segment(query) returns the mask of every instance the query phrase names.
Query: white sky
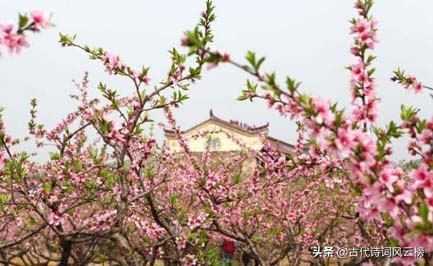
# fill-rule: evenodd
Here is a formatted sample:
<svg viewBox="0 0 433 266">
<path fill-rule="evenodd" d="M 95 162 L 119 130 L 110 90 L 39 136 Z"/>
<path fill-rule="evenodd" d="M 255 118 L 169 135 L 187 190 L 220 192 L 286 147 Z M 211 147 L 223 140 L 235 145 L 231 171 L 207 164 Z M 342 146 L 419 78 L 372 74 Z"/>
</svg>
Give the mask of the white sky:
<svg viewBox="0 0 433 266">
<path fill-rule="evenodd" d="M 138 0 L 121 1 L 107 0 L 65 0 L 61 1 L 45 0 L 0 0 L 0 21 L 16 21 L 17 13 L 37 9 L 53 12 L 56 27 L 40 34 L 30 36 L 31 48 L 24 51 L 21 55 L 12 57 L 3 52 L 0 62 L 0 105 L 6 108 L 5 117 L 10 132 L 22 136 L 27 127 L 30 98 L 37 97 L 40 103 L 40 121 L 52 126 L 74 108 L 74 102 L 67 96 L 75 91 L 71 79 L 80 79 L 84 71 L 89 71 L 92 88 L 101 80 L 125 93 L 132 89 L 119 79 L 108 77 L 99 63 L 88 60 L 86 55 L 74 48 L 62 48 L 57 42 L 59 32 L 77 34 L 79 43 L 101 46 L 121 56 L 125 62 L 133 66 L 150 65 L 152 80 L 156 82 L 167 73 L 169 61 L 168 50 L 178 44 L 183 32 L 194 26 L 204 5 L 204 1 L 191 0 L 177 1 L 162 0 L 158 1 Z M 312 0 L 297 1 L 291 0 L 268 1 L 250 0 L 227 1 L 216 0 L 217 19 L 214 25 L 215 40 L 214 47 L 229 53 L 233 59 L 242 59 L 249 48 L 267 57 L 266 69 L 276 71 L 281 79 L 288 74 L 303 82 L 302 89 L 347 104 L 349 100 L 349 73 L 343 68 L 354 61 L 348 52 L 351 42 L 348 20 L 356 13 L 352 7 L 354 1 L 330 0 L 326 1 Z M 433 101 L 427 94 L 413 95 L 389 81 L 392 71 L 401 65 L 427 84 L 433 85 L 433 31 L 433 2 L 429 0 L 378 0 L 373 11 L 379 22 L 379 44 L 375 53 L 378 57 L 376 62 L 380 96 L 384 102 L 380 105 L 381 123 L 398 116 L 400 103 L 404 103 L 423 108 L 423 115 L 429 115 Z M 187 128 L 208 118 L 209 109 L 213 108 L 216 115 L 225 119 L 235 119 L 251 124 L 259 125 L 269 121 L 272 136 L 291 142 L 295 140 L 295 128 L 292 122 L 280 118 L 276 112 L 268 110 L 263 103 L 236 102 L 236 98 L 245 84 L 246 75 L 231 67 L 224 66 L 205 73 L 203 80 L 197 83 L 190 92 L 191 99 L 175 113 L 181 126 Z M 404 145 L 398 145 L 396 149 L 399 159 L 404 152 Z"/>
</svg>

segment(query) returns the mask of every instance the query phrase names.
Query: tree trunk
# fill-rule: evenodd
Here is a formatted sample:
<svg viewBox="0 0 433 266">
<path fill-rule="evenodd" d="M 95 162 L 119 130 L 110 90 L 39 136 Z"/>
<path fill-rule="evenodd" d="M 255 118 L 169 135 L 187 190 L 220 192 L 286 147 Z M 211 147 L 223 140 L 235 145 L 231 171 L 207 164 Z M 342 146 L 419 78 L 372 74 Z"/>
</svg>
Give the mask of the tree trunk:
<svg viewBox="0 0 433 266">
<path fill-rule="evenodd" d="M 67 266 L 68 264 L 69 258 L 71 254 L 72 246 L 72 242 L 68 240 L 61 240 L 61 251 L 62 249 L 60 264 L 59 262 L 58 266 Z"/>
</svg>

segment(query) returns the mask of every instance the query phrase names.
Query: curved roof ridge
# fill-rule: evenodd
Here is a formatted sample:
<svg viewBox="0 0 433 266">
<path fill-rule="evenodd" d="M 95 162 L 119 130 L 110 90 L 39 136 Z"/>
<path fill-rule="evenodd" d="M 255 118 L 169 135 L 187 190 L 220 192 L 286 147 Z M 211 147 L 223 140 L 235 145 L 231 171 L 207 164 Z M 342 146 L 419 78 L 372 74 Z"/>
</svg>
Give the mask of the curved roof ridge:
<svg viewBox="0 0 433 266">
<path fill-rule="evenodd" d="M 229 128 L 232 128 L 245 133 L 252 134 L 262 133 L 263 132 L 268 131 L 269 126 L 269 122 L 263 125 L 259 126 L 251 126 L 245 123 L 242 123 L 237 120 L 231 120 L 227 121 L 218 117 L 214 114 L 212 109 L 210 109 L 209 114 L 209 119 L 206 120 L 186 130 L 180 131 L 181 135 L 192 130 L 205 123 L 209 121 L 214 121 L 223 125 Z M 174 130 L 170 129 L 168 129 L 164 127 L 164 132 L 167 134 L 174 134 L 175 132 Z"/>
<path fill-rule="evenodd" d="M 216 116 L 214 114 L 212 109 L 211 108 L 209 112 L 210 118 L 210 119 L 218 121 L 229 126 L 234 127 L 240 130 L 245 131 L 249 133 L 256 133 L 261 132 L 268 129 L 269 125 L 269 122 L 263 125 L 259 126 L 251 126 L 245 123 L 242 123 L 237 120 L 231 120 L 227 121 Z"/>
</svg>

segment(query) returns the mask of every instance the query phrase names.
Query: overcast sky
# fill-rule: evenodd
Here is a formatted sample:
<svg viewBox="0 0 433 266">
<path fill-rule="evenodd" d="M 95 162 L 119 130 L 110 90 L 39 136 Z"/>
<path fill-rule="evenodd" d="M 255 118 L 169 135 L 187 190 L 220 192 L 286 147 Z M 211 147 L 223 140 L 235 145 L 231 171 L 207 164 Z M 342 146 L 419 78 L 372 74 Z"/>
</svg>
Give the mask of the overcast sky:
<svg viewBox="0 0 433 266">
<path fill-rule="evenodd" d="M 40 102 L 40 120 L 52 126 L 74 108 L 74 103 L 68 96 L 75 91 L 71 79 L 80 79 L 85 71 L 89 71 L 92 88 L 101 80 L 108 83 L 125 93 L 132 89 L 117 78 L 108 77 L 99 63 L 88 60 L 86 55 L 74 48 L 62 48 L 57 42 L 59 32 L 77 34 L 77 42 L 103 47 L 121 56 L 125 62 L 133 66 L 150 66 L 152 81 L 157 81 L 167 73 L 169 61 L 168 49 L 178 45 L 184 31 L 194 26 L 204 5 L 204 1 L 192 0 L 175 1 L 163 0 L 156 1 L 140 0 L 117 1 L 111 0 L 68 0 L 56 1 L 0 0 L 0 21 L 16 21 L 17 13 L 37 9 L 45 10 L 52 13 L 56 27 L 40 34 L 30 36 L 31 48 L 23 51 L 21 55 L 11 57 L 4 52 L 0 61 L 0 106 L 6 107 L 5 118 L 10 132 L 22 136 L 27 127 L 30 98 L 37 97 Z M 214 25 L 215 40 L 214 47 L 227 52 L 235 59 L 242 59 L 247 50 L 253 50 L 267 58 L 265 69 L 276 71 L 282 79 L 287 74 L 303 82 L 302 90 L 327 97 L 348 105 L 349 73 L 343 68 L 354 61 L 348 51 L 351 44 L 348 21 L 354 14 L 353 1 L 331 0 L 297 0 L 262 1 L 256 0 L 215 0 L 217 19 Z M 433 85 L 433 14 L 433 0 L 382 0 L 377 2 L 373 11 L 379 22 L 379 44 L 375 53 L 378 57 L 376 63 L 379 88 L 381 123 L 397 117 L 402 102 L 424 109 L 423 114 L 428 116 L 433 102 L 427 94 L 414 95 L 393 84 L 389 80 L 393 70 L 401 66 L 427 84 Z M 280 118 L 276 112 L 268 110 L 263 103 L 236 102 L 236 98 L 245 84 L 246 75 L 227 65 L 204 73 L 204 78 L 194 86 L 190 92 L 191 99 L 175 113 L 180 125 L 186 129 L 208 118 L 210 107 L 219 118 L 234 119 L 258 125 L 270 121 L 270 135 L 292 143 L 296 138 L 294 123 Z M 400 145 L 396 148 L 399 155 L 403 154 L 404 146 Z"/>
</svg>

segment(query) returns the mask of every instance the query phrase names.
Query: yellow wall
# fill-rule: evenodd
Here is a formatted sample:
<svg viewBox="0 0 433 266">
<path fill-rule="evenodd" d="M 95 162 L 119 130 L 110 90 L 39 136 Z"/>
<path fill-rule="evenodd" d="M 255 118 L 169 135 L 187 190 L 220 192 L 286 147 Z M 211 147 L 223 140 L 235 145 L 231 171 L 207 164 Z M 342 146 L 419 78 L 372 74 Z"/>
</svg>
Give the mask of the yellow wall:
<svg viewBox="0 0 433 266">
<path fill-rule="evenodd" d="M 186 137 L 189 147 L 192 152 L 204 152 L 206 148 L 209 137 L 202 137 L 195 139 L 190 137 L 200 132 L 215 131 L 224 131 L 222 132 L 211 134 L 211 138 L 219 138 L 220 145 L 216 151 L 226 152 L 227 151 L 238 151 L 243 149 L 229 138 L 225 133 L 229 134 L 240 140 L 247 147 L 254 150 L 259 150 L 264 146 L 258 134 L 253 135 L 235 130 L 221 124 L 212 120 L 209 120 L 185 133 L 184 136 Z M 172 136 L 166 136 L 166 143 L 170 150 L 180 153 L 181 149 L 177 139 Z"/>
</svg>

